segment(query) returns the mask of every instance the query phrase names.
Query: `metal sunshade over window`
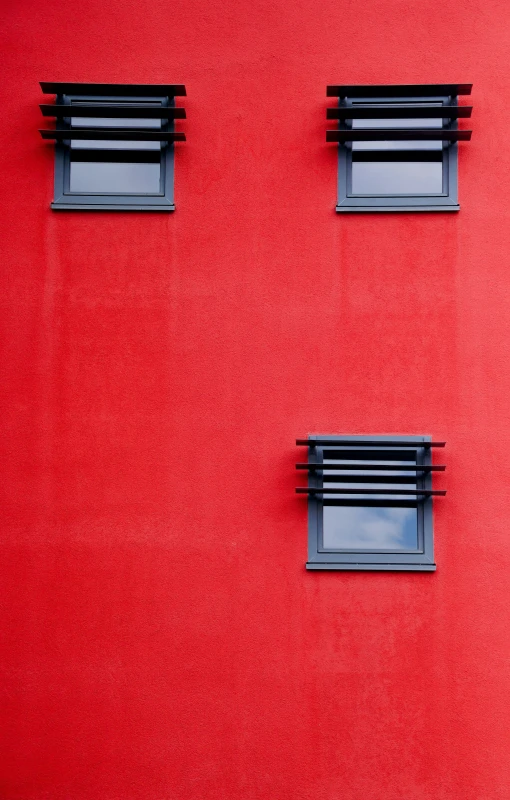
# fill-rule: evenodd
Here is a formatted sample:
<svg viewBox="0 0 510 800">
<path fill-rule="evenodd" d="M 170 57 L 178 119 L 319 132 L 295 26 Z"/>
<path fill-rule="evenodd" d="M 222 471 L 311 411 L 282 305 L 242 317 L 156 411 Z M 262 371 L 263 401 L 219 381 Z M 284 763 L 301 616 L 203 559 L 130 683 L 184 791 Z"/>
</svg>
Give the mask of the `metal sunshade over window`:
<svg viewBox="0 0 510 800">
<path fill-rule="evenodd" d="M 173 142 L 185 140 L 185 133 L 174 131 L 174 120 L 186 118 L 185 110 L 175 106 L 175 96 L 185 96 L 184 85 L 145 85 L 42 83 L 43 92 L 56 94 L 56 103 L 40 105 L 43 115 L 57 118 L 56 128 L 41 130 L 42 138 L 56 141 L 55 198 L 52 208 L 159 210 L 173 210 Z"/>
<path fill-rule="evenodd" d="M 432 474 L 445 471 L 445 466 L 432 463 L 431 448 L 444 447 L 445 442 L 433 442 L 427 437 L 341 436 L 317 437 L 297 441 L 297 445 L 309 448 L 309 460 L 295 466 L 309 474 L 308 487 L 297 487 L 296 493 L 309 495 L 309 554 L 308 569 L 391 569 L 434 570 L 432 531 L 432 497 L 446 495 L 445 490 L 432 489 Z"/>
<path fill-rule="evenodd" d="M 439 85 L 327 86 L 327 96 L 340 98 L 338 108 L 327 108 L 327 119 L 338 119 L 338 130 L 327 130 L 326 141 L 339 143 L 339 178 L 337 211 L 414 210 L 458 210 L 457 193 L 457 142 L 470 140 L 471 131 L 460 129 L 457 121 L 471 116 L 472 106 L 458 106 L 457 96 L 471 93 L 471 84 L 437 84 Z"/>
</svg>

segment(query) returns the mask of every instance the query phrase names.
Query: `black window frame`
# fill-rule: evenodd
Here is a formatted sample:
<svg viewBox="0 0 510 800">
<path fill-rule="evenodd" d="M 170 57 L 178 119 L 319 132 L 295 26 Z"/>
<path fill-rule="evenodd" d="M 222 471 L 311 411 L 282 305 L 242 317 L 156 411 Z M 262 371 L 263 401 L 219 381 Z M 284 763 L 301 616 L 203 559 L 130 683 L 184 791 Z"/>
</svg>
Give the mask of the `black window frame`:
<svg viewBox="0 0 510 800">
<path fill-rule="evenodd" d="M 352 142 L 338 142 L 338 171 L 337 186 L 338 196 L 336 211 L 340 213 L 365 212 L 433 212 L 443 211 L 456 212 L 460 210 L 458 199 L 458 141 L 443 142 L 442 150 L 421 151 L 427 154 L 442 153 L 443 175 L 443 190 L 441 194 L 352 194 Z M 446 85 L 415 86 L 419 93 L 413 93 L 413 87 L 397 86 L 392 88 L 397 92 L 391 95 L 392 87 L 328 87 L 328 96 L 338 96 L 339 109 L 358 104 L 419 104 L 440 103 L 445 106 L 458 107 L 458 94 L 452 92 L 467 94 L 472 90 L 470 85 Z M 387 156 L 381 160 L 391 161 L 390 154 L 398 157 L 394 160 L 412 160 L 408 154 L 418 151 L 401 150 L 381 151 Z M 450 132 L 459 130 L 457 118 L 443 118 L 443 128 Z M 340 119 L 338 127 L 339 131 L 352 130 L 352 120 Z M 328 141 L 335 141 L 335 131 L 328 131 Z M 425 155 L 422 160 L 440 160 L 432 155 Z M 469 138 L 470 132 L 461 131 L 462 138 Z M 366 155 L 356 160 L 369 160 Z M 369 151 L 355 151 L 357 155 Z M 376 108 L 373 117 L 377 119 Z"/>
<path fill-rule="evenodd" d="M 380 500 L 371 502 L 392 507 L 417 507 L 417 524 L 418 550 L 383 550 L 325 549 L 322 545 L 323 510 L 325 506 L 335 504 L 317 491 L 323 487 L 321 470 L 309 469 L 308 474 L 308 488 L 316 493 L 308 493 L 308 559 L 306 563 L 306 570 L 428 571 L 435 571 L 433 532 L 433 504 L 432 495 L 425 496 L 420 500 L 389 500 L 382 504 Z M 346 446 L 359 444 L 365 446 L 369 443 L 372 450 L 380 448 L 382 454 L 389 446 L 389 442 L 404 444 L 406 453 L 416 450 L 416 466 L 432 466 L 431 436 L 331 435 L 310 435 L 306 441 L 308 448 L 308 464 L 323 461 L 324 452 L 337 450 L 341 443 Z M 424 471 L 416 480 L 416 490 L 432 491 L 432 471 Z M 368 508 L 369 503 L 361 501 L 344 503 Z"/>
<path fill-rule="evenodd" d="M 167 113 L 161 120 L 161 127 L 151 133 L 162 131 L 163 135 L 159 149 L 101 148 L 70 148 L 72 138 L 71 132 L 77 130 L 72 125 L 72 110 L 68 116 L 62 107 L 78 103 L 126 105 L 126 117 L 129 118 L 129 103 L 142 108 L 156 104 L 164 108 L 175 108 L 175 95 L 186 95 L 184 85 L 99 84 L 50 83 L 41 82 L 42 92 L 56 94 L 55 106 L 41 105 L 44 116 L 56 116 L 56 125 L 54 129 L 41 130 L 42 138 L 55 140 L 54 198 L 50 208 L 56 210 L 175 211 L 174 192 L 174 140 L 185 141 L 184 134 L 175 132 L 174 117 L 185 118 L 185 111 L 180 107 L 173 113 Z M 111 163 L 123 161 L 135 163 L 158 163 L 160 167 L 160 191 L 152 193 L 120 192 L 82 192 L 70 191 L 70 165 L 74 155 L 76 161 L 94 161 L 94 154 L 99 154 L 97 161 Z M 143 134 L 148 128 L 133 123 L 133 139 L 143 140 Z M 119 136 L 109 135 L 105 129 L 104 140 L 120 140 Z M 60 132 L 70 130 L 69 140 Z M 153 116 L 142 112 L 139 116 L 148 118 Z M 111 161 L 105 156 L 108 150 L 112 155 Z M 133 120 L 137 117 L 135 108 L 132 115 Z M 93 128 L 101 129 L 96 123 Z"/>
</svg>

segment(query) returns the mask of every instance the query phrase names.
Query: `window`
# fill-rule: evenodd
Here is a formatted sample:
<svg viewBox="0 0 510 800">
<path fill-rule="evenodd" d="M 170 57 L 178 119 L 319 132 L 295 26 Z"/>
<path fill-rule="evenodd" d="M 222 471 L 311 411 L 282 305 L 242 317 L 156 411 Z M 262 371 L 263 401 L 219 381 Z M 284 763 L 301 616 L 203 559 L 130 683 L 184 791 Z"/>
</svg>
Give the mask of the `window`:
<svg viewBox="0 0 510 800">
<path fill-rule="evenodd" d="M 471 131 L 458 129 L 458 118 L 471 117 L 472 107 L 457 105 L 457 96 L 471 94 L 471 84 L 446 84 L 440 85 L 354 86 L 327 86 L 327 95 L 340 98 L 338 108 L 327 108 L 327 118 L 339 120 L 338 130 L 327 130 L 327 141 L 338 143 L 339 160 L 337 212 L 400 211 L 458 211 L 457 186 L 457 142 L 470 140 Z"/>
<path fill-rule="evenodd" d="M 432 442 L 428 436 L 311 436 L 304 440 L 297 440 L 298 446 L 308 446 L 308 461 L 296 465 L 297 469 L 308 472 L 308 486 L 296 488 L 296 493 L 308 495 L 309 528 L 308 570 L 407 570 L 434 571 L 432 508 L 432 496 L 445 495 L 445 490 L 432 490 L 432 473 L 445 470 L 445 466 L 432 464 L 431 447 L 444 447 L 445 442 Z"/>
<path fill-rule="evenodd" d="M 143 85 L 48 83 L 42 82 L 43 93 L 56 94 L 56 103 L 40 105 L 43 115 L 57 119 L 56 129 L 41 129 L 42 138 L 55 140 L 55 193 L 52 209 L 173 211 L 175 207 L 173 194 L 174 142 L 186 140 L 184 133 L 174 131 L 174 120 L 185 118 L 185 109 L 175 107 L 175 96 L 184 96 L 186 92 L 183 85 Z"/>
</svg>

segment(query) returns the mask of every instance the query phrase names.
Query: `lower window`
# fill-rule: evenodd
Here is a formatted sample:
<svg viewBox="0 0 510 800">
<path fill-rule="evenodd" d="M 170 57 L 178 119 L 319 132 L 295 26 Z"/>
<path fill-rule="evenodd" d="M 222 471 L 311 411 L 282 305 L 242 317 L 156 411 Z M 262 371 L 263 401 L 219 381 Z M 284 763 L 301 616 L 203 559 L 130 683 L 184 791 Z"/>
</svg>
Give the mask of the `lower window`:
<svg viewBox="0 0 510 800">
<path fill-rule="evenodd" d="M 402 436 L 311 436 L 306 440 L 298 440 L 298 444 L 305 444 L 309 450 L 308 462 L 297 464 L 297 468 L 308 472 L 308 487 L 299 487 L 296 492 L 308 495 L 309 511 L 309 548 L 307 569 L 324 570 L 435 570 L 433 550 L 432 499 L 434 495 L 445 495 L 445 490 L 432 490 L 432 472 L 445 470 L 444 465 L 432 465 L 431 447 L 444 446 L 444 442 L 432 442 L 430 437 Z"/>
</svg>

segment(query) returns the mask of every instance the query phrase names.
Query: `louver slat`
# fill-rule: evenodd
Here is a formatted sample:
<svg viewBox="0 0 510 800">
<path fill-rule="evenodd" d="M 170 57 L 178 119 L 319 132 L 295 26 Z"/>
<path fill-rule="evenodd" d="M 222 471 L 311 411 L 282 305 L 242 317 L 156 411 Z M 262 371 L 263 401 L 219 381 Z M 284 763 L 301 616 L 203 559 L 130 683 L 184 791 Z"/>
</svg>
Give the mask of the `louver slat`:
<svg viewBox="0 0 510 800">
<path fill-rule="evenodd" d="M 161 85 L 155 84 L 113 84 L 91 83 L 59 82 L 43 82 L 39 83 L 44 94 L 65 94 L 102 95 L 144 97 L 165 97 L 186 96 L 186 90 L 184 85 L 180 84 Z"/>
<path fill-rule="evenodd" d="M 301 494 L 343 494 L 356 495 L 360 494 L 375 495 L 398 495 L 427 496 L 438 495 L 442 496 L 446 495 L 446 490 L 415 490 L 387 489 L 373 488 L 375 489 L 355 488 L 344 489 L 338 488 L 309 488 L 299 487 L 294 491 Z M 339 481 L 342 479 L 339 475 Z"/>
<path fill-rule="evenodd" d="M 366 470 L 366 465 L 358 465 L 342 462 L 329 462 L 327 465 L 322 462 L 300 463 L 296 464 L 296 469 L 313 471 L 314 470 L 319 470 L 323 471 L 330 470 L 348 469 L 353 470 Z M 399 465 L 398 471 L 445 471 L 445 465 Z M 387 471 L 395 471 L 395 465 L 387 464 L 372 464 L 370 470 Z"/>
<path fill-rule="evenodd" d="M 103 103 L 83 103 L 79 105 L 40 104 L 43 116 L 60 118 L 79 117 L 90 117 L 123 118 L 129 117 L 163 119 L 186 119 L 186 110 L 181 107 L 171 107 L 138 105 L 134 103 L 127 106 L 122 106 Z"/>
<path fill-rule="evenodd" d="M 416 105 L 405 107 L 388 105 L 375 107 L 371 105 L 360 105 L 327 108 L 327 119 L 336 119 L 343 120 L 347 119 L 398 118 L 447 118 L 454 119 L 471 117 L 473 106 L 452 106 L 444 105 L 440 107 L 427 105 Z"/>
<path fill-rule="evenodd" d="M 371 440 L 360 440 L 329 438 L 323 438 L 319 439 L 296 439 L 296 445 L 314 447 L 314 446 L 349 447 L 364 448 L 368 446 L 380 448 L 383 452 L 385 448 L 392 447 L 406 448 L 435 447 L 445 447 L 446 442 L 417 441 Z"/>
</svg>

